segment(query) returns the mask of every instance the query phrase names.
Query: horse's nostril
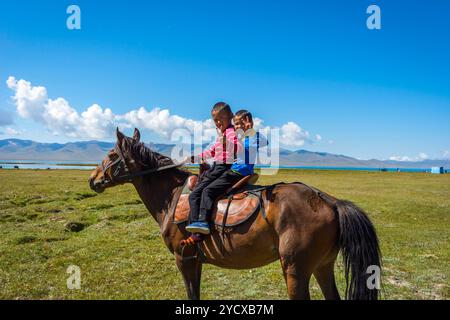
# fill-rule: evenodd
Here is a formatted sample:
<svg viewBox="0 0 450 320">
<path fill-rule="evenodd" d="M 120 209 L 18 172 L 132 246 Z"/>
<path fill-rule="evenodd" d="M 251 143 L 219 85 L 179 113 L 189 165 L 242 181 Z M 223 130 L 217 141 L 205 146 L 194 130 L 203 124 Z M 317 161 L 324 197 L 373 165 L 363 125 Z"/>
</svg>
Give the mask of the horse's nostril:
<svg viewBox="0 0 450 320">
<path fill-rule="evenodd" d="M 94 178 L 90 178 L 89 181 L 89 185 L 92 190 L 97 191 L 98 188 L 101 184 L 101 182 L 95 181 L 95 179 Z"/>
</svg>

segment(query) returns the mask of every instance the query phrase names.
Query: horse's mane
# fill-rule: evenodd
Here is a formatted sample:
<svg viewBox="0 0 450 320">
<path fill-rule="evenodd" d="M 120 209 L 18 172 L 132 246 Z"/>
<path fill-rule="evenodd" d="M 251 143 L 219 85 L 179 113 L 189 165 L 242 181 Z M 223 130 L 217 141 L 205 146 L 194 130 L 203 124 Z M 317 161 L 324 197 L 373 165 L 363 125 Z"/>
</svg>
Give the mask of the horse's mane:
<svg viewBox="0 0 450 320">
<path fill-rule="evenodd" d="M 175 164 L 171 158 L 152 150 L 143 143 L 141 142 L 134 142 L 130 144 L 130 152 L 134 160 L 139 161 L 141 165 L 151 168 L 156 168 L 168 165 Z"/>
</svg>

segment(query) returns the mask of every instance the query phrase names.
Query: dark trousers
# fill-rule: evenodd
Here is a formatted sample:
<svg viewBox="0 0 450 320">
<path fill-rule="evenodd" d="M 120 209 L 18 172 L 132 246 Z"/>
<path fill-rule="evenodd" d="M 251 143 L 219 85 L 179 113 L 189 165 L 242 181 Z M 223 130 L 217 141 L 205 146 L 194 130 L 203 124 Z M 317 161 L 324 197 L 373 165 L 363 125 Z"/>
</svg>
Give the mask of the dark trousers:
<svg viewBox="0 0 450 320">
<path fill-rule="evenodd" d="M 200 221 L 205 223 L 213 210 L 214 203 L 217 198 L 225 193 L 227 189 L 234 185 L 238 181 L 242 178 L 242 176 L 230 170 L 231 165 L 227 164 L 214 164 L 211 169 L 204 173 L 202 179 L 189 196 L 190 212 L 190 218 L 192 222 Z"/>
</svg>

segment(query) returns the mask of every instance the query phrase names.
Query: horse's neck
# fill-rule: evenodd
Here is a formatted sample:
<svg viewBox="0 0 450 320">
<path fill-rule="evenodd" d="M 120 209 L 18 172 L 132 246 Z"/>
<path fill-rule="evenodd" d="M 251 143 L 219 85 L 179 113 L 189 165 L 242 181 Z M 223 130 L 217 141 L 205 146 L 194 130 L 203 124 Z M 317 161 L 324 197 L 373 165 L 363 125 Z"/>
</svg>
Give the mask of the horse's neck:
<svg viewBox="0 0 450 320">
<path fill-rule="evenodd" d="M 164 226 L 164 222 L 171 212 L 175 209 L 176 203 L 180 195 L 181 195 L 185 180 L 187 179 L 188 174 L 183 172 L 176 171 L 175 173 L 161 173 L 157 175 L 137 178 L 133 183 L 141 199 L 148 210 L 159 225 L 162 230 Z"/>
</svg>

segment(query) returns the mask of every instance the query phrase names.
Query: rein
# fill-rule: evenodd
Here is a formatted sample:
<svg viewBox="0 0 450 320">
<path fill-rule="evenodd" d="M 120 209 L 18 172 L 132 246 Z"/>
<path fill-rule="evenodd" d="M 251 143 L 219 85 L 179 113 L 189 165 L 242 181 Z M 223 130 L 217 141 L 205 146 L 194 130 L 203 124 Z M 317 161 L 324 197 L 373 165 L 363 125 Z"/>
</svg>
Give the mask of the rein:
<svg viewBox="0 0 450 320">
<path fill-rule="evenodd" d="M 118 157 L 117 159 L 111 162 L 105 167 L 102 162 L 100 166 L 104 177 L 106 177 L 106 171 L 110 168 L 117 164 L 118 164 L 111 176 L 111 180 L 105 179 L 102 183 L 115 182 L 113 181 L 120 182 L 130 182 L 136 177 L 142 176 L 175 168 L 180 167 L 184 164 L 173 164 L 159 167 L 140 171 L 135 172 L 131 172 L 128 167 L 126 163 L 125 158 L 120 148 L 115 147 L 114 150 L 117 153 Z M 122 165 L 125 172 L 123 175 L 119 175 Z"/>
</svg>

